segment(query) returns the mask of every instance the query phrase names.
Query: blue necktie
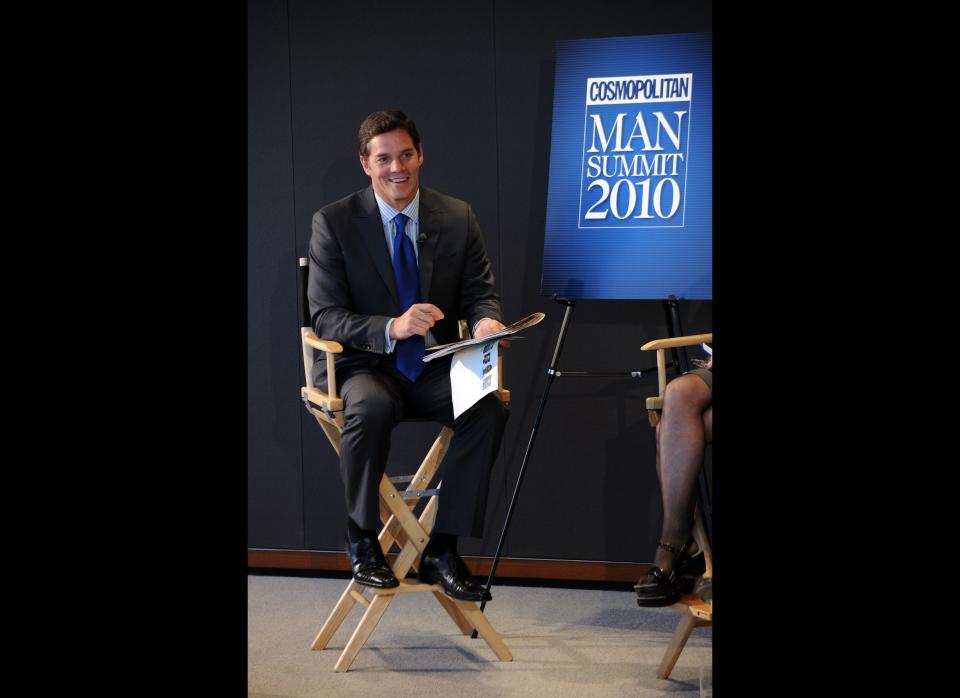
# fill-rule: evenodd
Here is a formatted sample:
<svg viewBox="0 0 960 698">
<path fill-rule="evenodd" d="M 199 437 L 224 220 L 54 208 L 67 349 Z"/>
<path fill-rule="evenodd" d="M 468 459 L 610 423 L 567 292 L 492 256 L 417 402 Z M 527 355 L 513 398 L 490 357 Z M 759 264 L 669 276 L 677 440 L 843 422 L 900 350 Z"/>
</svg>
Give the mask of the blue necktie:
<svg viewBox="0 0 960 698">
<path fill-rule="evenodd" d="M 393 267 L 399 295 L 401 314 L 414 304 L 420 302 L 419 275 L 415 251 L 412 242 L 404 231 L 407 217 L 401 213 L 395 217 L 396 232 L 394 242 Z M 398 341 L 395 348 L 397 369 L 413 382 L 417 379 L 424 367 L 423 359 L 425 351 L 424 336 L 414 335 L 406 339 Z"/>
</svg>

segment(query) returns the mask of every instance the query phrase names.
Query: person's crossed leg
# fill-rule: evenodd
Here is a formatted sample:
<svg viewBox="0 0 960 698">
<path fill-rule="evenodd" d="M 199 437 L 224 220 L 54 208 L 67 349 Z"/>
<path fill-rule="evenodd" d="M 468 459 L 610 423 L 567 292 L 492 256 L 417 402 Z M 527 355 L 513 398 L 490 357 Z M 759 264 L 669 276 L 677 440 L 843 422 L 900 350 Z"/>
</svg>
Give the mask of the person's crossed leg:
<svg viewBox="0 0 960 698">
<path fill-rule="evenodd" d="M 656 464 L 663 505 L 662 531 L 651 569 L 635 586 L 640 606 L 665 606 L 676 602 L 681 590 L 681 578 L 691 579 L 697 572 L 702 573 L 702 560 L 695 560 L 691 548 L 696 545 L 691 538 L 699 474 L 706 444 L 712 440 L 712 385 L 712 374 L 705 369 L 699 369 L 673 379 L 666 387 L 661 419 L 656 428 L 657 453 Z"/>
</svg>

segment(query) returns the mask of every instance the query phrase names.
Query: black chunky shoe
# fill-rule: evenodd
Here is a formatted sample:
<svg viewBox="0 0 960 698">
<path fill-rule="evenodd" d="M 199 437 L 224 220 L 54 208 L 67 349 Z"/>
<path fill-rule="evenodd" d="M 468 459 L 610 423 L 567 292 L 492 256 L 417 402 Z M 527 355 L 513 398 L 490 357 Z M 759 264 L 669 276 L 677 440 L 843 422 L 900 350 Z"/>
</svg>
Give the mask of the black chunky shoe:
<svg viewBox="0 0 960 698">
<path fill-rule="evenodd" d="M 681 593 L 680 574 L 684 563 L 687 558 L 686 551 L 692 542 L 692 537 L 681 548 L 661 541 L 657 545 L 674 555 L 673 564 L 670 572 L 666 573 L 658 566 L 652 566 L 646 575 L 635 586 L 638 606 L 645 607 L 659 607 L 671 605 L 677 601 Z"/>
<path fill-rule="evenodd" d="M 702 551 L 698 550 L 696 554 L 691 556 L 686 553 L 682 556 L 682 559 L 676 562 L 676 566 L 679 588 L 681 594 L 688 594 L 693 593 L 698 580 L 706 572 L 706 561 Z M 688 550 L 695 543 L 692 536 L 688 541 L 685 547 Z"/>
</svg>

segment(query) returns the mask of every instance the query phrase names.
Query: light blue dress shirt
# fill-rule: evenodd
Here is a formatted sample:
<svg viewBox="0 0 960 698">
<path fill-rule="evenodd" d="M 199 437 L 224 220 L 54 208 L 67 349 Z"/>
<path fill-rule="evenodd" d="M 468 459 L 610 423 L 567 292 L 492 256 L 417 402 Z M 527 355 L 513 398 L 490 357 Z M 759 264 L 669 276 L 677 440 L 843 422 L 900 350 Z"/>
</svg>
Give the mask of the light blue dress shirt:
<svg viewBox="0 0 960 698">
<path fill-rule="evenodd" d="M 419 206 L 420 190 L 418 189 L 416 195 L 403 210 L 397 210 L 384 200 L 374 191 L 374 195 L 379 209 L 384 229 L 385 239 L 392 264 L 393 259 L 396 228 L 395 217 L 402 212 L 408 219 L 404 231 L 413 244 L 419 267 L 419 247 L 417 243 L 417 239 L 419 232 Z M 385 328 L 386 354 L 393 353 L 397 340 L 391 338 L 389 333 L 394 318 L 390 318 Z M 425 338 L 425 347 L 430 347 L 438 344 L 429 330 Z M 471 336 L 475 332 L 476 326 L 483 318 L 471 328 Z"/>
</svg>

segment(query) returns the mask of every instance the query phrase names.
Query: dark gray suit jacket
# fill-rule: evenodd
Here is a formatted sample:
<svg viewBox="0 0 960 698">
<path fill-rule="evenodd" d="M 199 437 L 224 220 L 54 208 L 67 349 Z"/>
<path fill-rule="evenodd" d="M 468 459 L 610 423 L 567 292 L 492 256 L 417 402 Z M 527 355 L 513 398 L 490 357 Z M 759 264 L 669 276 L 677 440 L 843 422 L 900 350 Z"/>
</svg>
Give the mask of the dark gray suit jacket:
<svg viewBox="0 0 960 698">
<path fill-rule="evenodd" d="M 337 372 L 359 366 L 377 366 L 386 354 L 385 328 L 390 318 L 402 314 L 393 270 L 379 210 L 371 186 L 320 209 L 313 217 L 309 256 L 308 296 L 312 327 L 318 337 L 337 341 L 344 345 L 344 352 L 336 357 Z M 472 209 L 468 203 L 420 186 L 419 231 L 426 239 L 420 246 L 419 258 L 421 299 L 440 308 L 445 317 L 430 330 L 439 344 L 458 340 L 458 321 L 463 318 L 471 329 L 478 320 L 487 317 L 503 322 L 500 299 L 494 289 L 494 279 L 481 232 Z M 325 385 L 326 361 L 316 361 L 313 370 L 316 385 Z"/>
</svg>

